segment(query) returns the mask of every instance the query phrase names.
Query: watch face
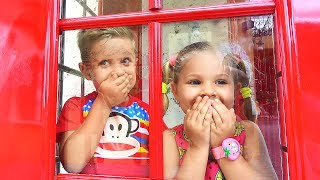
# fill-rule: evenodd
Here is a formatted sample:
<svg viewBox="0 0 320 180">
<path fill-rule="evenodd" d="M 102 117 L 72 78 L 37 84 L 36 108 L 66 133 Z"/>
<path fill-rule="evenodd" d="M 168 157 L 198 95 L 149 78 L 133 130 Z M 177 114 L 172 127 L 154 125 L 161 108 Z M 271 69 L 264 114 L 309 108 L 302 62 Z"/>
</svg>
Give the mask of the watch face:
<svg viewBox="0 0 320 180">
<path fill-rule="evenodd" d="M 229 144 L 230 146 L 230 148 L 231 152 L 235 153 L 239 151 L 239 147 L 237 143 L 233 141 Z"/>
<path fill-rule="evenodd" d="M 235 139 L 231 138 L 228 138 L 224 140 L 222 144 L 223 149 L 225 153 L 225 156 L 229 158 L 230 160 L 234 160 L 237 159 L 240 154 L 240 146 L 239 142 Z"/>
</svg>

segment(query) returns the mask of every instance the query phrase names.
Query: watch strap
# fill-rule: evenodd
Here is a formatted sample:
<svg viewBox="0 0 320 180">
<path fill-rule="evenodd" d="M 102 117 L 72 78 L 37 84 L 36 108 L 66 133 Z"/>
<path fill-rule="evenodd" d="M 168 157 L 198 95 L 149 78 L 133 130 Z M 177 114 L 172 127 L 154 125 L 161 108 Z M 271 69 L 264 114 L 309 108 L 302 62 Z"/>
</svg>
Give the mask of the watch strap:
<svg viewBox="0 0 320 180">
<path fill-rule="evenodd" d="M 225 157 L 225 153 L 222 146 L 218 146 L 220 147 L 212 148 L 212 152 L 215 159 L 220 159 L 224 157 Z"/>
</svg>

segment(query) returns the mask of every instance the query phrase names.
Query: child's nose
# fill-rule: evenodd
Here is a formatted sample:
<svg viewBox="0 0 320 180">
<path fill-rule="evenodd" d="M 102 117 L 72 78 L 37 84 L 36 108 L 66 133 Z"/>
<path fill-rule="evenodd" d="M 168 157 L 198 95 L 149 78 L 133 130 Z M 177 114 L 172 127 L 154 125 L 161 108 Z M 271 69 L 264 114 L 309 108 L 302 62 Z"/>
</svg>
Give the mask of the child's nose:
<svg viewBox="0 0 320 180">
<path fill-rule="evenodd" d="M 124 75 L 125 73 L 124 69 L 118 66 L 114 68 L 114 72 L 116 73 L 118 77 Z"/>
<path fill-rule="evenodd" d="M 205 85 L 205 83 L 203 86 L 200 95 L 201 93 L 201 96 L 215 97 L 216 96 L 216 92 L 214 87 L 212 86 L 214 85 L 209 84 Z"/>
</svg>

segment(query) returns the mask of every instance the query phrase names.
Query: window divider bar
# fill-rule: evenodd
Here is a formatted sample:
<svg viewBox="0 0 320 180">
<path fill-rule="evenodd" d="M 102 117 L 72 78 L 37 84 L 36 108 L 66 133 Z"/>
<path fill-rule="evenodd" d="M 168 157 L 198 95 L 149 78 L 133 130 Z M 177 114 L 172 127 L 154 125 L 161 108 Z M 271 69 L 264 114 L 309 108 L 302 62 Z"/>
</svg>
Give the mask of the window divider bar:
<svg viewBox="0 0 320 180">
<path fill-rule="evenodd" d="M 149 8 L 148 6 L 149 10 L 157 10 L 162 9 L 162 0 L 149 0 Z"/>
<path fill-rule="evenodd" d="M 164 126 L 162 118 L 162 89 L 161 91 L 162 83 L 162 69 L 162 36 L 161 23 L 154 22 L 148 24 L 149 51 L 149 85 L 150 119 L 150 124 L 149 129 L 150 133 L 149 140 L 150 169 L 150 177 L 153 179 L 163 179 L 163 149 L 162 134 Z"/>
<path fill-rule="evenodd" d="M 165 23 L 181 21 L 196 20 L 212 19 L 223 18 L 236 17 L 247 16 L 260 15 L 273 14 L 275 11 L 275 2 L 247 2 L 245 3 L 241 3 L 218 5 L 213 6 L 199 7 L 178 9 L 158 10 L 142 12 L 125 13 L 119 14 L 109 15 L 90 17 L 74 18 L 66 19 L 60 19 L 59 26 L 61 30 L 70 30 L 92 28 L 97 28 L 117 26 L 125 26 L 142 25 L 154 22 Z"/>
<path fill-rule="evenodd" d="M 86 2 L 85 2 L 81 0 L 74 0 L 77 2 L 91 15 L 93 16 L 97 16 L 97 14 L 96 14 L 92 11 L 90 7 L 87 6 Z"/>
<path fill-rule="evenodd" d="M 59 70 L 73 75 L 83 78 L 83 76 L 81 72 L 77 70 L 71 68 L 63 65 L 61 64 L 59 64 Z"/>
</svg>

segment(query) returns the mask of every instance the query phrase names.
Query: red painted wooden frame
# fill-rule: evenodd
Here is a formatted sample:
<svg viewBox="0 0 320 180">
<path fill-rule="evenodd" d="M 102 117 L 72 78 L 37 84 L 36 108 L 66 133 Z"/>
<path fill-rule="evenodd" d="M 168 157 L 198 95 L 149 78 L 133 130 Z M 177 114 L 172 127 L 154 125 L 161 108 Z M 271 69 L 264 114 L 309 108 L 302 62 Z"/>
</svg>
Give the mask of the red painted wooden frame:
<svg viewBox="0 0 320 180">
<path fill-rule="evenodd" d="M 285 101 L 284 93 L 283 92 L 287 89 L 283 81 L 286 81 L 286 74 L 283 73 L 286 71 L 282 71 L 284 67 L 285 50 L 288 50 L 288 41 L 291 37 L 289 35 L 287 27 L 289 26 L 287 16 L 288 18 L 287 11 L 288 10 L 285 6 L 288 4 L 286 2 L 278 0 L 276 1 L 275 26 L 275 55 L 277 60 L 276 63 L 277 73 L 281 73 L 281 77 L 277 79 L 279 107 L 279 115 L 281 120 L 280 123 L 280 131 L 281 145 L 288 148 L 287 139 L 286 124 L 286 119 L 291 117 L 285 113 L 285 109 L 286 110 L 284 101 Z M 288 161 L 288 153 L 283 151 L 282 152 L 282 157 L 283 177 L 285 180 L 289 179 L 289 169 L 287 161 Z"/>
<path fill-rule="evenodd" d="M 162 8 L 162 0 L 149 0 L 149 5 L 148 3 L 149 10 L 157 10 Z"/>
<path fill-rule="evenodd" d="M 320 175 L 320 170 L 319 166 L 320 158 L 318 154 L 320 147 L 319 132 L 318 127 L 320 126 L 319 119 L 320 113 L 319 109 L 320 95 L 319 96 L 320 84 L 318 83 L 319 73 L 319 41 L 320 23 L 319 19 L 320 15 L 320 5 L 318 0 L 310 0 L 306 1 L 300 0 L 276 0 L 276 43 L 278 70 L 282 72 L 282 77 L 278 80 L 280 84 L 279 95 L 280 108 L 282 123 L 281 125 L 282 129 L 282 143 L 287 146 L 288 153 L 284 153 L 288 158 L 290 179 L 319 179 Z"/>
<path fill-rule="evenodd" d="M 150 103 L 155 107 L 159 108 L 160 104 L 155 101 L 160 96 L 161 48 L 161 23 L 182 21 L 270 14 L 275 13 L 275 45 L 277 61 L 277 69 L 282 75 L 278 80 L 279 101 L 281 121 L 281 141 L 283 145 L 288 147 L 288 153 L 284 152 L 284 157 L 288 156 L 289 164 L 284 164 L 284 178 L 289 178 L 285 166 L 289 167 L 290 179 L 319 179 L 320 175 L 319 136 L 320 96 L 319 69 L 320 15 L 320 5 L 318 0 L 275 0 L 275 3 L 269 1 L 221 5 L 205 7 L 168 10 L 155 10 L 160 8 L 160 0 L 150 0 L 150 12 L 123 14 L 85 18 L 67 19 L 59 19 L 59 1 L 53 0 L 5 0 L 0 12 L 1 16 L 0 23 L 3 36 L 0 43 L 1 67 L 2 78 L 0 80 L 2 91 L 0 95 L 2 100 L 0 125 L 2 141 L 0 168 L 0 179 L 54 179 L 55 165 L 55 134 L 58 57 L 58 40 L 59 32 L 66 30 L 112 26 L 137 25 L 149 25 L 150 51 L 150 72 L 158 75 L 150 77 Z M 151 152 L 151 178 L 161 178 L 162 144 L 153 139 L 150 143 Z M 10 83 L 22 75 L 15 68 L 8 66 L 13 64 L 22 69 L 27 66 L 31 72 L 29 84 L 22 88 Z M 58 179 L 107 179 L 102 176 L 78 175 L 59 175 Z M 151 136 L 160 136 L 161 129 L 156 129 L 156 125 L 161 127 L 160 121 L 155 121 L 150 131 Z M 162 116 L 154 108 L 151 113 L 151 117 L 157 119 Z"/>
<path fill-rule="evenodd" d="M 150 137 L 156 137 L 154 138 L 149 138 L 150 160 L 150 177 L 153 179 L 163 179 L 163 153 L 162 149 L 163 145 L 162 136 L 163 127 L 162 112 L 162 101 L 158 101 L 162 98 L 162 88 L 161 84 L 162 80 L 162 69 L 161 71 L 162 63 L 162 53 L 158 53 L 162 51 L 162 32 L 160 23 L 153 22 L 148 24 L 149 29 L 148 33 L 149 47 L 149 75 L 149 98 L 151 110 L 150 117 L 151 120 L 149 129 L 150 131 Z"/>
<path fill-rule="evenodd" d="M 149 65 L 150 69 L 149 74 L 153 74 L 149 78 L 149 93 L 150 107 L 155 107 L 151 109 L 150 116 L 153 121 L 150 124 L 150 137 L 156 137 L 149 140 L 150 152 L 150 179 L 162 179 L 163 175 L 163 163 L 162 140 L 159 141 L 162 137 L 163 124 L 162 119 L 162 112 L 158 110 L 162 108 L 162 102 L 157 100 L 161 99 L 161 84 L 162 80 L 161 65 L 162 60 L 161 53 L 162 49 L 161 32 L 161 23 L 167 23 L 181 21 L 200 20 L 218 18 L 222 18 L 269 14 L 274 13 L 275 5 L 273 2 L 268 1 L 266 2 L 258 2 L 246 3 L 230 4 L 202 7 L 167 10 L 155 10 L 147 12 L 140 12 L 119 14 L 106 16 L 86 17 L 82 18 L 62 19 L 59 22 L 60 31 L 71 30 L 86 28 L 95 28 L 117 26 L 124 26 L 148 24 L 149 29 L 148 33 L 149 41 Z M 157 5 L 155 1 L 154 7 L 148 7 L 151 9 L 156 9 Z M 69 175 L 59 175 L 58 178 L 67 177 Z M 78 176 L 74 178 L 85 177 L 85 175 Z"/>
<path fill-rule="evenodd" d="M 116 26 L 123 26 L 138 25 L 147 24 L 153 22 L 167 23 L 172 22 L 182 21 L 210 19 L 215 18 L 222 18 L 235 17 L 256 15 L 273 14 L 275 10 L 275 4 L 269 1 L 264 3 L 260 2 L 244 3 L 232 4 L 209 6 L 205 7 L 191 8 L 180 9 L 164 10 L 158 10 L 147 12 L 141 12 L 118 14 L 106 16 L 87 17 L 79 18 L 61 19 L 59 22 L 59 28 L 62 30 L 70 30 L 86 28 L 94 28 Z"/>
</svg>

